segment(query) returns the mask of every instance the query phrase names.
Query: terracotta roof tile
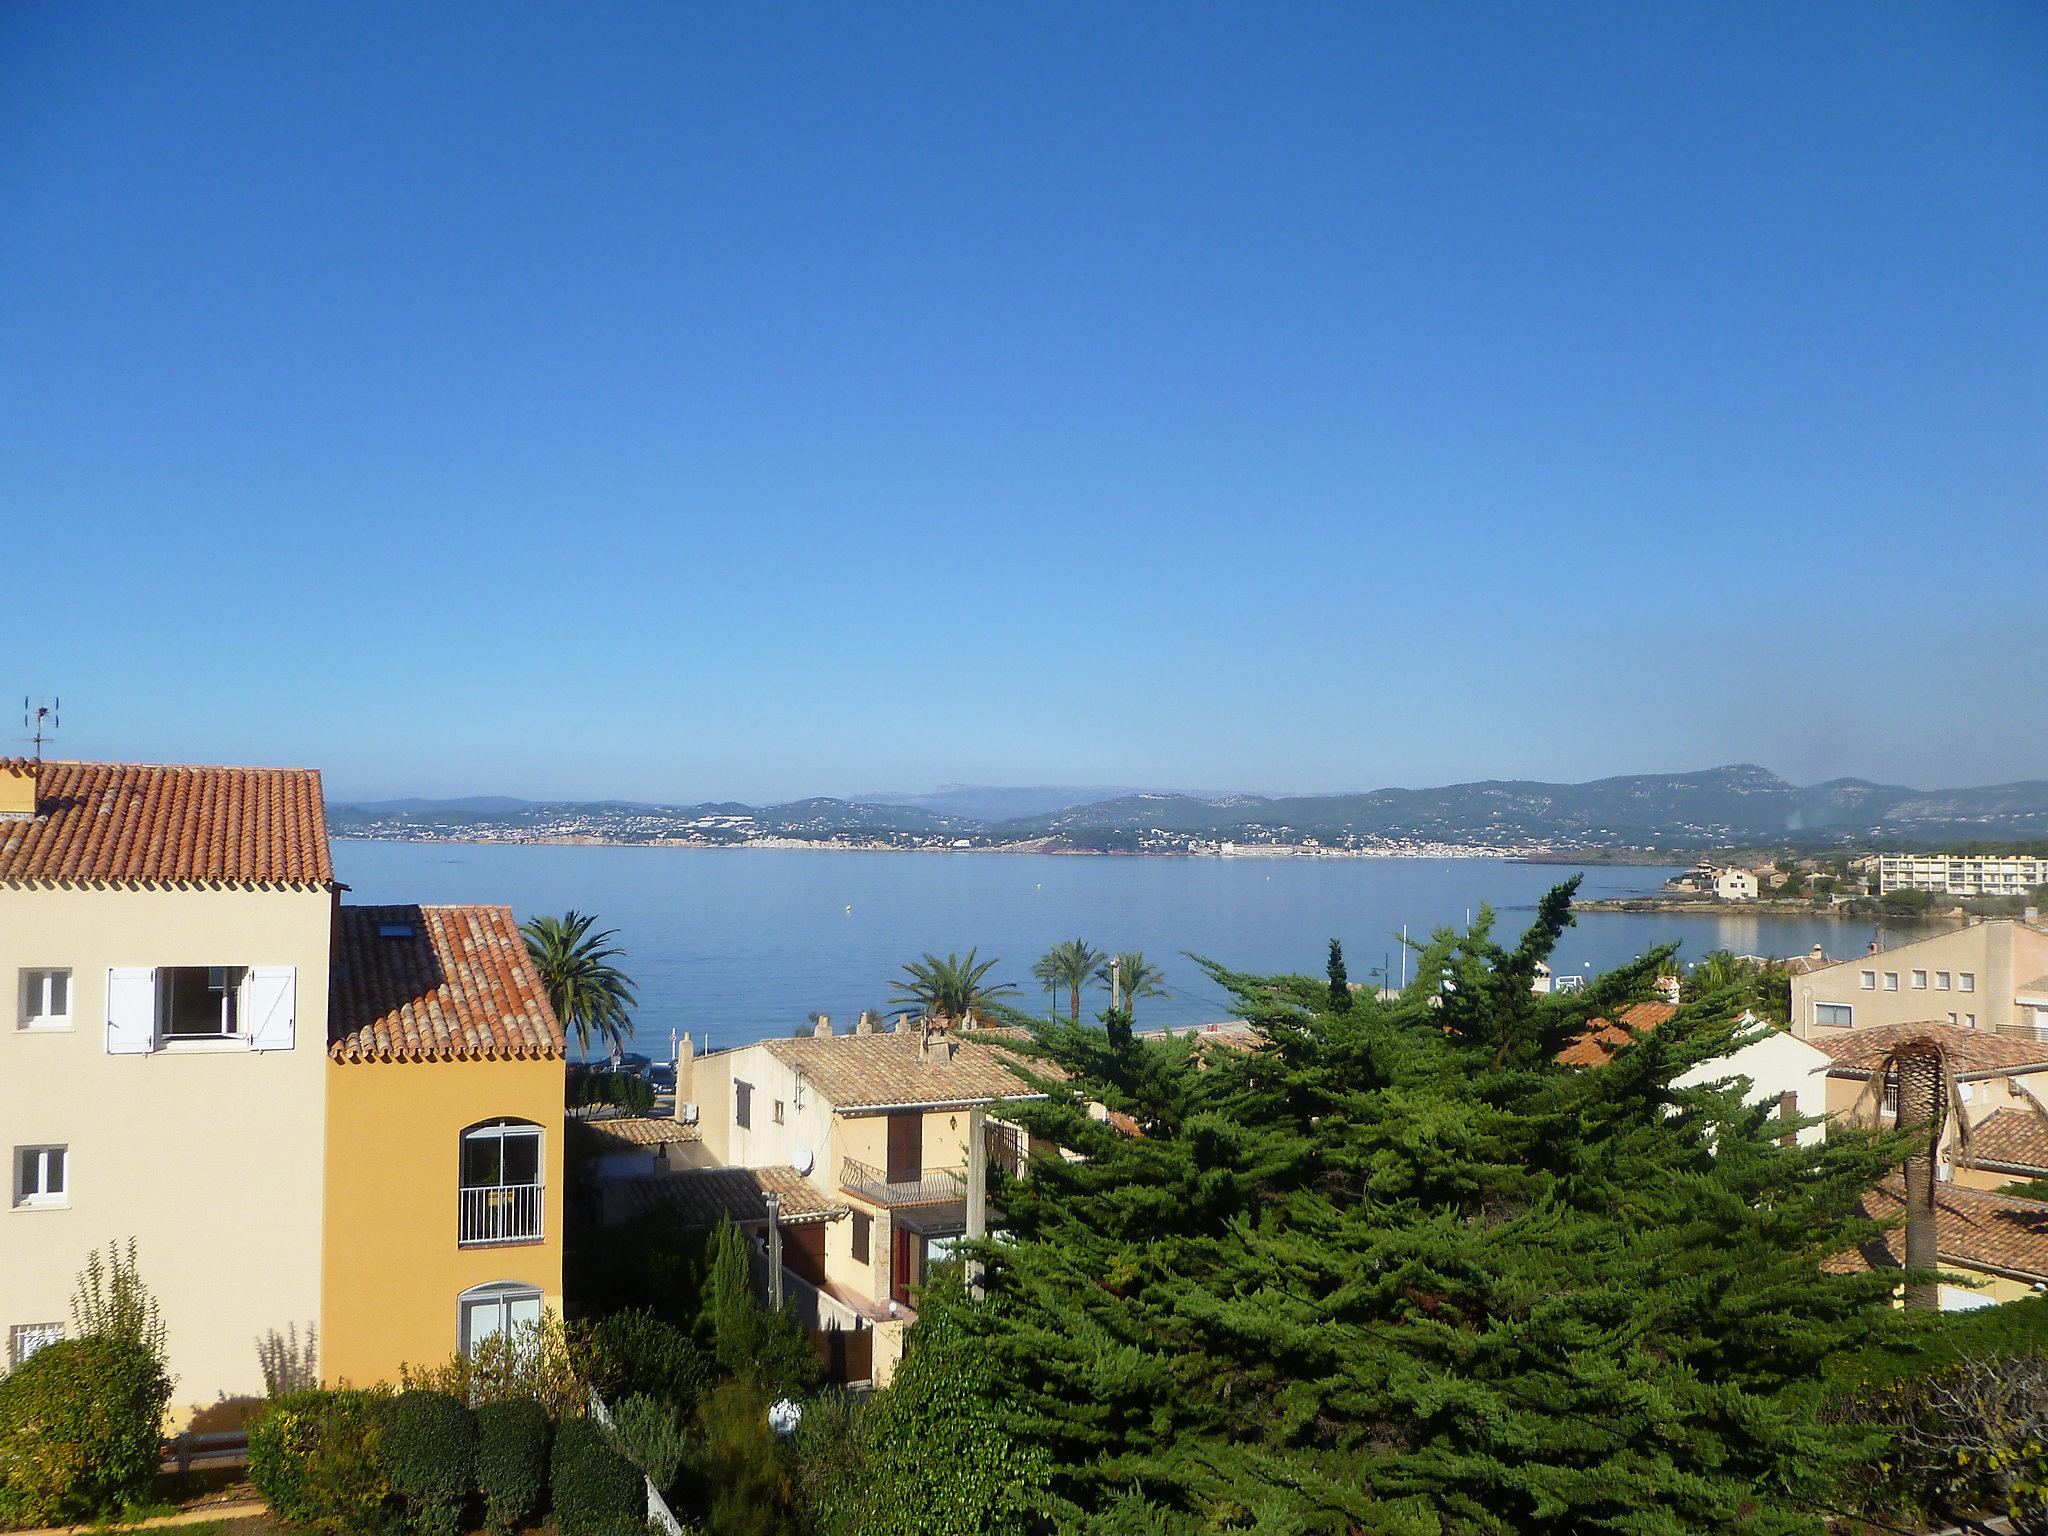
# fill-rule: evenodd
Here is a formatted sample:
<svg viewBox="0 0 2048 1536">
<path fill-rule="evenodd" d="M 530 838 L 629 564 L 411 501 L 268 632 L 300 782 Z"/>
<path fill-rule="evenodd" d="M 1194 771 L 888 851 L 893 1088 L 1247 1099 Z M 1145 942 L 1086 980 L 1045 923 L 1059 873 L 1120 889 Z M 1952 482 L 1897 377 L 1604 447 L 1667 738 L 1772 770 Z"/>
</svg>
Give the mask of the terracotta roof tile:
<svg viewBox="0 0 2048 1536">
<path fill-rule="evenodd" d="M 613 1150 L 654 1147 L 701 1142 L 701 1128 L 667 1117 L 639 1116 L 620 1116 L 603 1119 L 573 1119 L 569 1122 L 572 1133 L 582 1135 Z"/>
<path fill-rule="evenodd" d="M 36 772 L 38 812 L 33 818 L 0 818 L 0 882 L 99 882 L 127 884 L 208 884 L 325 887 L 333 883 L 320 774 L 315 770 L 46 762 L 0 759 L 0 770 Z"/>
<path fill-rule="evenodd" d="M 2003 1035 L 1987 1030 L 1930 1022 L 1834 1030 L 1816 1030 L 1807 1041 L 1832 1059 L 1831 1076 L 1866 1076 L 1882 1067 L 1886 1059 L 1903 1045 L 1928 1039 L 1938 1044 L 1948 1057 L 1958 1078 L 2017 1074 L 2048 1070 L 2048 1045 L 2023 1036 Z"/>
<path fill-rule="evenodd" d="M 1638 1034 L 1655 1029 L 1672 1018 L 1678 1012 L 1678 1005 L 1662 998 L 1634 1004 L 1622 1012 L 1620 1024 L 1602 1017 L 1592 1020 L 1585 1032 L 1558 1052 L 1557 1061 L 1564 1065 L 1585 1067 L 1602 1065 L 1618 1050 L 1631 1042 L 1631 1030 Z"/>
<path fill-rule="evenodd" d="M 610 1190 L 624 1216 L 636 1216 L 660 1212 L 675 1213 L 688 1228 L 710 1228 L 725 1216 L 742 1225 L 767 1221 L 766 1195 L 774 1192 L 780 1199 L 780 1219 L 784 1222 L 829 1219 L 847 1208 L 831 1202 L 791 1166 L 781 1165 L 758 1168 L 705 1168 L 619 1181 Z"/>
<path fill-rule="evenodd" d="M 1975 1164 L 1998 1164 L 2048 1174 L 2048 1120 L 2032 1109 L 1999 1109 L 1972 1128 L 1967 1148 L 1958 1152 L 1959 1161 L 1964 1155 Z"/>
<path fill-rule="evenodd" d="M 2048 1204 L 1942 1183 L 1936 1185 L 1936 1236 L 1939 1259 L 1946 1264 L 1990 1268 L 2048 1281 Z M 1853 1272 L 1866 1268 L 1903 1268 L 1905 1233 L 1900 1224 L 1862 1248 L 1829 1260 L 1824 1267 L 1834 1273 Z M 1903 1180 L 1894 1176 L 1862 1198 L 1861 1213 L 1873 1220 L 1889 1220 L 1904 1214 Z"/>
<path fill-rule="evenodd" d="M 765 1048 L 799 1072 L 838 1111 L 899 1105 L 970 1103 L 1035 1094 L 1005 1063 L 1020 1059 L 991 1043 L 956 1035 L 949 1041 L 945 1035 L 935 1036 L 929 1059 L 922 1058 L 918 1032 L 900 1031 L 764 1041 Z"/>
<path fill-rule="evenodd" d="M 509 909 L 502 906 L 341 906 L 337 926 L 330 1011 L 330 1055 L 338 1061 L 399 1061 L 562 1058 L 565 1041 Z"/>
</svg>

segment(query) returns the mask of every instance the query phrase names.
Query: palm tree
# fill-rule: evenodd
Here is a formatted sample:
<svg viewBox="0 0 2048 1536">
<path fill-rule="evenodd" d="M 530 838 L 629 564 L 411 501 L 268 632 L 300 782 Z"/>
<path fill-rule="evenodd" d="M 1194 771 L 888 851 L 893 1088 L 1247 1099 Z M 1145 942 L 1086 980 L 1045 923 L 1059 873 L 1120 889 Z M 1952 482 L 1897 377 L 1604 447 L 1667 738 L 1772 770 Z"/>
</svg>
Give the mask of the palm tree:
<svg viewBox="0 0 2048 1536">
<path fill-rule="evenodd" d="M 1141 997 L 1163 997 L 1168 995 L 1159 984 L 1164 974 L 1162 970 L 1146 961 L 1141 951 L 1120 952 L 1097 969 L 1095 977 L 1114 994 L 1120 990 L 1122 1010 L 1134 1015 L 1134 1002 Z M 1113 970 L 1117 981 L 1112 985 Z"/>
<path fill-rule="evenodd" d="M 1905 1163 L 1905 1268 L 1930 1273 L 1938 1267 L 1935 1213 L 1935 1167 L 1953 1088 L 1942 1044 L 1932 1038 L 1901 1043 L 1887 1060 L 1876 1082 L 1897 1084 L 1896 1126 L 1901 1130 L 1914 1129 L 1921 1133 Z M 1907 1288 L 1906 1305 L 1911 1308 L 1939 1309 L 1939 1285 L 1923 1279 Z"/>
<path fill-rule="evenodd" d="M 593 1034 L 611 1051 L 620 1048 L 633 1034 L 631 1012 L 638 1002 L 632 982 L 614 962 L 626 953 L 608 942 L 616 937 L 616 930 L 591 933 L 596 918 L 570 910 L 560 918 L 536 916 L 520 926 L 529 954 L 558 1020 L 575 1036 L 579 1050 L 587 1056 Z"/>
<path fill-rule="evenodd" d="M 1018 989 L 1010 983 L 987 983 L 985 977 L 1000 961 L 976 962 L 977 949 L 971 949 L 964 960 L 952 953 L 943 960 L 928 952 L 919 961 L 904 965 L 905 979 L 898 982 L 890 1001 L 919 1004 L 928 1018 L 949 1022 L 961 1020 L 976 1007 L 1003 997 L 1017 995 Z"/>
<path fill-rule="evenodd" d="M 1033 975 L 1053 991 L 1063 988 L 1070 993 L 1070 1013 L 1073 1021 L 1079 1021 L 1081 992 L 1107 958 L 1103 952 L 1094 949 L 1081 938 L 1056 944 L 1034 967 Z"/>
</svg>

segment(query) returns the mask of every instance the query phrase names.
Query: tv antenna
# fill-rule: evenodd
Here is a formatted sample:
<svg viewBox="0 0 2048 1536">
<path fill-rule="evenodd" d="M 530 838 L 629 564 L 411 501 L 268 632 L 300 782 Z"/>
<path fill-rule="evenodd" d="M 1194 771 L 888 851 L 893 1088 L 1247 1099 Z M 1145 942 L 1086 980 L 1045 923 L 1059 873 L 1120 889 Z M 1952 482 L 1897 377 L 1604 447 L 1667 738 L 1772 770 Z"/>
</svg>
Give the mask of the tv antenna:
<svg viewBox="0 0 2048 1536">
<path fill-rule="evenodd" d="M 46 737 L 53 735 L 60 727 L 59 713 L 60 701 L 55 696 L 41 697 L 32 700 L 25 695 L 23 702 L 23 725 L 30 733 L 35 761 L 40 762 Z"/>
</svg>

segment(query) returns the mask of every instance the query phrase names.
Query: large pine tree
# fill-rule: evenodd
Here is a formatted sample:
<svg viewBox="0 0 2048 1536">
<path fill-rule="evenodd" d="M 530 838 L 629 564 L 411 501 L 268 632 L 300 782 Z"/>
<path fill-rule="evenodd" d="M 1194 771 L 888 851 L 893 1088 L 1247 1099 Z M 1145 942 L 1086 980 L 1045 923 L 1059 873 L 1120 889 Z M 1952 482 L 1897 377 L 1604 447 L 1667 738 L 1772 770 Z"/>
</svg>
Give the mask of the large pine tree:
<svg viewBox="0 0 2048 1536">
<path fill-rule="evenodd" d="M 1741 1032 L 1732 995 L 1703 998 L 1591 1071 L 1558 1067 L 1555 1052 L 1588 1024 L 1652 993 L 1661 952 L 1568 996 L 1535 994 L 1530 981 L 1570 919 L 1571 885 L 1553 892 L 1514 950 L 1491 939 L 1491 916 L 1421 947 L 1416 982 L 1391 1004 L 1368 994 L 1338 1013 L 1325 978 L 1253 978 L 1210 967 L 1258 1029 L 1250 1051 L 1187 1038 L 1135 1043 L 1062 1022 L 1034 1024 L 1035 1050 L 1067 1075 L 1034 1080 L 1050 1096 L 1016 1111 L 1032 1132 L 1083 1156 L 1034 1162 L 1030 1179 L 1000 1188 L 1010 1238 L 985 1250 L 1002 1303 L 968 1315 L 1011 1433 L 1050 1459 L 1057 1519 L 1072 1529 L 1145 1531 L 1639 1533 L 1816 1531 L 1835 1469 L 1867 1450 L 1855 1432 L 1819 1423 L 1819 1364 L 1829 1352 L 1861 1339 L 1881 1312 L 1885 1278 L 1826 1276 L 1821 1261 L 1873 1235 L 1852 1208 L 1898 1153 L 1870 1136 L 1836 1134 L 1819 1147 L 1782 1146 L 1785 1127 L 1728 1085 L 1675 1089 L 1687 1067 L 1724 1053 Z M 1131 1116 L 1141 1134 L 1127 1135 L 1089 1115 L 1089 1100 Z"/>
</svg>

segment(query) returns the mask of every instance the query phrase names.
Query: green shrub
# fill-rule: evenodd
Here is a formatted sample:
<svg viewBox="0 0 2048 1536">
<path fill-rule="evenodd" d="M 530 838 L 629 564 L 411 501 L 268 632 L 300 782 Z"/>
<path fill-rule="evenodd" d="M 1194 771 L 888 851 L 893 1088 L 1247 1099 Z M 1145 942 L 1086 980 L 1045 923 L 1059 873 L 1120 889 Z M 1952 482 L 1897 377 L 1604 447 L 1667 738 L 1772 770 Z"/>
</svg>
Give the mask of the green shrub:
<svg viewBox="0 0 2048 1536">
<path fill-rule="evenodd" d="M 316 1390 L 286 1395 L 271 1402 L 250 1427 L 249 1479 L 281 1520 L 326 1531 L 357 1533 L 381 1531 L 392 1523 L 395 1501 L 379 1455 L 388 1391 Z"/>
<path fill-rule="evenodd" d="M 478 1486 L 484 1501 L 487 1528 L 496 1533 L 510 1532 L 530 1523 L 538 1512 L 548 1479 L 548 1417 L 538 1401 L 514 1399 L 480 1404 L 476 1410 L 476 1461 Z"/>
<path fill-rule="evenodd" d="M 685 1332 L 660 1320 L 649 1310 L 615 1312 L 599 1320 L 584 1332 L 578 1350 L 584 1375 L 606 1401 L 616 1404 L 636 1394 L 653 1398 L 685 1413 L 690 1412 L 716 1375 L 710 1357 Z"/>
<path fill-rule="evenodd" d="M 615 1451 L 600 1428 L 590 1418 L 567 1418 L 557 1427 L 550 1467 L 550 1484 L 555 1530 L 562 1536 L 636 1536 L 645 1530 L 646 1512 L 645 1484 L 641 1472 Z"/>
<path fill-rule="evenodd" d="M 458 1536 L 464 1508 L 477 1486 L 477 1430 L 474 1416 L 466 1405 L 448 1393 L 409 1389 L 389 1401 L 380 1449 L 381 1460 L 394 1491 L 405 1500 L 410 1523 L 419 1536 Z"/>
<path fill-rule="evenodd" d="M 0 1382 L 0 1525 L 34 1526 L 109 1516 L 147 1494 L 159 1464 L 164 1414 L 171 1386 L 156 1356 L 139 1342 L 100 1335 L 59 1342 L 39 1350 Z"/>
<path fill-rule="evenodd" d="M 610 1438 L 615 1448 L 664 1493 L 673 1487 L 689 1446 L 681 1418 L 675 1408 L 650 1396 L 634 1394 L 613 1406 Z"/>
</svg>

